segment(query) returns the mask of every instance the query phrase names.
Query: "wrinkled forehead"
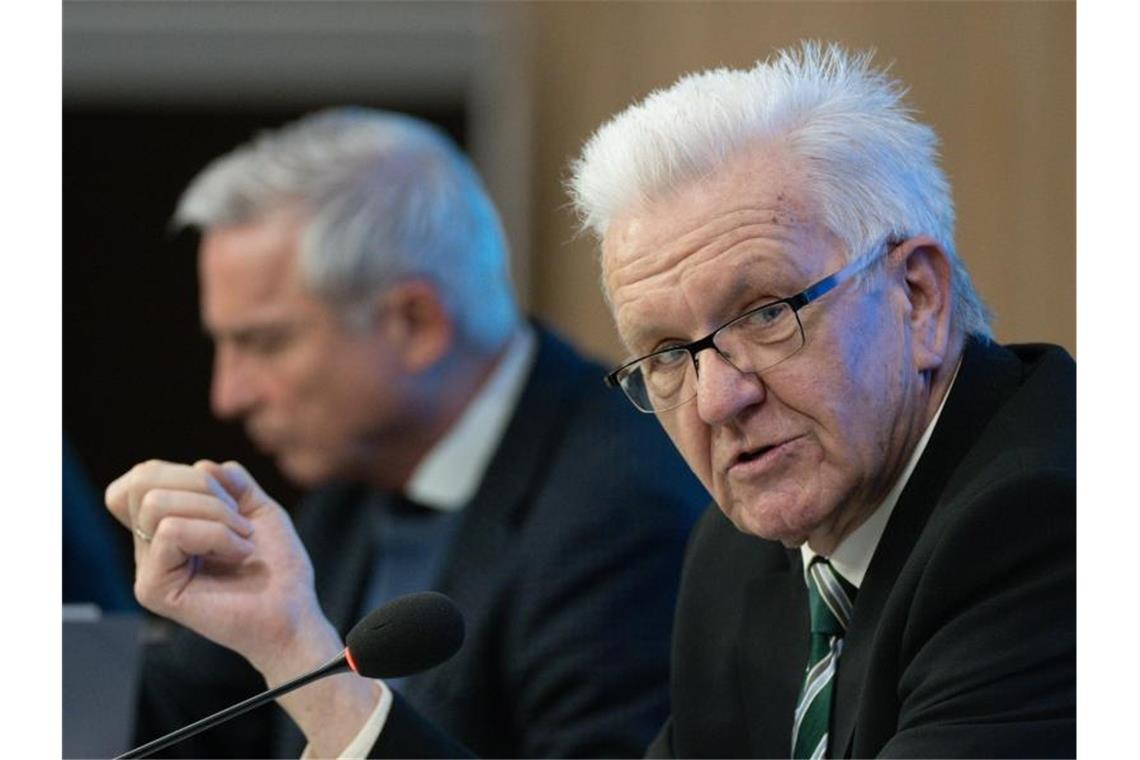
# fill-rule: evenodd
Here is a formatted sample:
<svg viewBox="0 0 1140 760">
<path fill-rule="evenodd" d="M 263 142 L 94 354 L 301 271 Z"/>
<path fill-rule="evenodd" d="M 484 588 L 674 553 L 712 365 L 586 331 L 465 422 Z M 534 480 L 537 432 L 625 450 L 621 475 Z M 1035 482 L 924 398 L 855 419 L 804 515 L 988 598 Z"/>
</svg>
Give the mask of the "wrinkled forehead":
<svg viewBox="0 0 1140 760">
<path fill-rule="evenodd" d="M 636 342 L 638 326 L 656 322 L 662 308 L 679 300 L 698 301 L 713 311 L 722 306 L 729 308 L 746 295 L 784 297 L 807 285 L 803 278 L 812 276 L 823 262 L 817 259 L 834 251 L 833 236 L 826 235 L 796 173 L 785 162 L 760 154 L 731 165 L 724 170 L 682 186 L 670 194 L 625 210 L 613 219 L 602 242 L 602 279 L 618 330 L 627 343 Z"/>
<path fill-rule="evenodd" d="M 765 221 L 775 226 L 789 226 L 814 222 L 815 210 L 804 187 L 798 165 L 786 152 L 770 146 L 755 146 L 740 152 L 718 167 L 668 190 L 650 190 L 648 199 L 636 202 L 615 214 L 602 240 L 602 272 L 608 288 L 609 273 L 621 270 L 632 273 L 677 265 L 689 250 L 685 239 L 716 235 L 720 228 L 744 221 L 740 215 L 755 211 L 760 215 L 753 221 Z"/>
</svg>

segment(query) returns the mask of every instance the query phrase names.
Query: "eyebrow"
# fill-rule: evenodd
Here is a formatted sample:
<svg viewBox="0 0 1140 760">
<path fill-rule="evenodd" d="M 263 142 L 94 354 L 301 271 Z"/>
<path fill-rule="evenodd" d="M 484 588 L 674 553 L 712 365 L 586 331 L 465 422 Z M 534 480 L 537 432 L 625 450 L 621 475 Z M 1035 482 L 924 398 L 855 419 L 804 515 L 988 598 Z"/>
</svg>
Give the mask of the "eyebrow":
<svg viewBox="0 0 1140 760">
<path fill-rule="evenodd" d="M 238 343 L 243 343 L 264 335 L 269 334 L 286 332 L 297 327 L 294 322 L 282 321 L 284 322 L 270 322 L 244 325 L 234 328 L 214 331 L 204 324 L 202 330 L 209 339 L 216 341 L 230 341 Z"/>
<path fill-rule="evenodd" d="M 720 315 L 716 322 L 720 325 L 757 306 L 790 297 L 806 287 L 793 285 L 788 272 L 773 272 L 774 266 L 755 261 L 751 266 L 739 267 L 727 292 L 715 299 L 712 313 Z M 646 345 L 651 341 L 655 344 L 661 340 L 660 336 L 673 330 L 652 326 L 634 326 L 630 340 L 626 341 L 627 359 L 633 359 L 653 352 L 657 349 Z M 757 268 L 767 270 L 762 275 L 760 284 L 746 274 Z M 689 341 L 692 337 L 679 336 L 679 340 Z"/>
</svg>

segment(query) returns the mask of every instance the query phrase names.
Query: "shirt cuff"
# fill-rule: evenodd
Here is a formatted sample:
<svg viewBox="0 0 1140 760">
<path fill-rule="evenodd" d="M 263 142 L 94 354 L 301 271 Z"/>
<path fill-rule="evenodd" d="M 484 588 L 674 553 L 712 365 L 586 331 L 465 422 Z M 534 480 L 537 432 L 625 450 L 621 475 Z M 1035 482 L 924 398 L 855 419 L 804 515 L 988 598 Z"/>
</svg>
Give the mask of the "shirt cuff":
<svg viewBox="0 0 1140 760">
<path fill-rule="evenodd" d="M 393 702 L 393 694 L 383 681 L 376 680 L 381 690 L 381 696 L 376 706 L 356 736 L 338 756 L 342 760 L 362 760 L 367 757 L 385 725 Z M 316 757 L 311 752 L 311 748 L 307 744 L 300 760 L 312 760 Z"/>
</svg>

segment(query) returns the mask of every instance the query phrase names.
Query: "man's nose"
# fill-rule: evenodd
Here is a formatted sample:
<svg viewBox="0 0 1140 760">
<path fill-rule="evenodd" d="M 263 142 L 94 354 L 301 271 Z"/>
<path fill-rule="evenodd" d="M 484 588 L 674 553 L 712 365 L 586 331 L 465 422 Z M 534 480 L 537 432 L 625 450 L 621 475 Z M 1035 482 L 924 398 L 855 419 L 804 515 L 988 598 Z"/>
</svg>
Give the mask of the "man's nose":
<svg viewBox="0 0 1140 760">
<path fill-rule="evenodd" d="M 215 351 L 213 373 L 211 383 L 210 405 L 213 412 L 219 419 L 230 419 L 241 416 L 252 407 L 256 396 L 255 383 L 248 367 L 231 351 L 220 348 Z"/>
<path fill-rule="evenodd" d="M 706 424 L 717 425 L 726 423 L 736 418 L 752 406 L 762 403 L 766 396 L 766 387 L 755 373 L 739 371 L 716 350 L 711 348 L 698 354 L 699 368 L 697 375 L 697 401 L 699 415 Z"/>
</svg>

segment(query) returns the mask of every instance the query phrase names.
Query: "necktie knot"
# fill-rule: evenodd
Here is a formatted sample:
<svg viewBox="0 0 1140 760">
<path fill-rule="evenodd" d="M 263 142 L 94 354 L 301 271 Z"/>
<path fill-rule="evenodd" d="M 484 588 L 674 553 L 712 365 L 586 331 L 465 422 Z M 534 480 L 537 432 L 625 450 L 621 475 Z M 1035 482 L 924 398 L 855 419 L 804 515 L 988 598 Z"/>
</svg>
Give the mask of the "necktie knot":
<svg viewBox="0 0 1140 760">
<path fill-rule="evenodd" d="M 839 636 L 844 635 L 850 623 L 856 589 L 834 570 L 826 558 L 818 556 L 812 560 L 808 570 L 811 625 L 811 633 Z"/>
</svg>

